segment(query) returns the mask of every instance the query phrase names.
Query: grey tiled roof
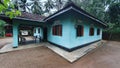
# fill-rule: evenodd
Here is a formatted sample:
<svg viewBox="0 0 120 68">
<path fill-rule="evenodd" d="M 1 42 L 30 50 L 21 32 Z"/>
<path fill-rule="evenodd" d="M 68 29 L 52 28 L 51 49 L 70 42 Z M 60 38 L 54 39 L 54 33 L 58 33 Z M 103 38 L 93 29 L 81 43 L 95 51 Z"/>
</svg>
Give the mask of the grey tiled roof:
<svg viewBox="0 0 120 68">
<path fill-rule="evenodd" d="M 26 12 L 22 12 L 21 16 L 15 17 L 17 18 L 21 18 L 28 19 L 36 21 L 43 21 L 45 17 L 45 16 L 34 14 Z"/>
</svg>

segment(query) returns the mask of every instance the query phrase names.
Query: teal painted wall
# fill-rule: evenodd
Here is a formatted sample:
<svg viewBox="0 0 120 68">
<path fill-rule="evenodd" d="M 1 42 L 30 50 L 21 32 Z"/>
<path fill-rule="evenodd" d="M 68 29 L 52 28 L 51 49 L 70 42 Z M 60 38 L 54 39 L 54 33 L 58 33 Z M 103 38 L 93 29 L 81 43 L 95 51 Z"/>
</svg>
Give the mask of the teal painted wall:
<svg viewBox="0 0 120 68">
<path fill-rule="evenodd" d="M 95 22 L 87 18 L 82 15 L 76 14 L 78 13 L 72 13 L 75 15 L 71 16 L 70 21 L 70 28 L 71 30 L 70 35 L 71 33 L 70 38 L 71 36 L 70 43 L 70 48 L 76 47 L 82 45 L 92 42 L 99 40 L 103 39 L 102 38 L 102 29 L 101 25 L 96 24 Z M 76 30 L 75 26 L 78 25 L 82 25 L 84 28 L 84 35 L 80 37 L 77 37 L 76 34 Z M 94 29 L 94 36 L 89 36 L 89 31 L 90 27 L 93 27 Z M 100 35 L 97 35 L 97 31 L 98 27 L 100 30 Z"/>
<path fill-rule="evenodd" d="M 57 17 L 57 19 L 54 19 L 55 21 L 51 22 L 48 23 L 53 23 L 49 25 L 48 28 L 48 41 L 50 41 L 51 42 L 62 46 L 68 48 L 70 47 L 70 30 L 71 32 L 70 25 L 70 17 L 66 18 L 64 17 L 66 16 L 61 16 L 63 17 Z M 57 21 L 61 22 L 59 24 L 63 25 L 62 26 L 62 36 L 58 36 L 52 35 L 52 26 L 56 23 L 54 22 Z"/>
<path fill-rule="evenodd" d="M 84 35 L 80 37 L 77 37 L 76 34 L 76 27 L 75 29 L 76 22 L 75 21 L 71 21 L 70 29 L 71 29 L 70 35 L 71 33 L 70 37 L 71 37 L 70 41 L 70 45 L 71 47 L 70 48 L 76 47 L 82 45 L 92 42 L 94 42 L 94 41 L 102 39 L 102 28 L 99 27 L 100 26 L 94 25 L 92 26 L 94 29 L 94 35 L 93 36 L 89 36 L 89 30 L 91 26 L 90 26 L 91 24 L 87 22 L 78 23 L 77 21 L 77 25 L 82 25 L 84 28 Z M 97 31 L 98 27 L 100 29 L 100 35 L 97 35 Z M 78 20 L 77 18 L 76 20 Z"/>
<path fill-rule="evenodd" d="M 51 22 L 48 22 L 53 24 L 49 25 L 48 30 L 49 28 L 48 33 L 48 41 L 52 42 L 53 43 L 57 44 L 70 49 L 74 47 L 81 46 L 81 45 L 96 41 L 102 39 L 102 28 L 97 24 L 95 24 L 93 25 L 94 29 L 94 34 L 95 32 L 94 36 L 89 36 L 89 30 L 90 26 L 93 21 L 89 20 L 86 20 L 85 17 L 84 17 L 80 15 L 79 15 L 72 13 L 75 14 L 71 16 L 64 14 L 60 16 L 53 20 L 55 21 Z M 62 32 L 63 30 L 62 35 L 63 36 L 56 36 L 52 35 L 52 27 L 54 24 L 56 20 L 59 20 L 62 25 Z M 76 23 L 84 26 L 84 36 L 82 37 L 77 37 L 76 34 L 76 29 L 75 27 Z M 100 30 L 100 35 L 97 35 L 97 28 L 100 28 L 101 32 Z M 81 20 L 82 22 L 83 23 L 78 23 L 77 20 Z"/>
<path fill-rule="evenodd" d="M 70 12 L 66 13 L 54 18 L 52 21 L 47 22 L 45 23 L 49 23 L 47 25 L 44 23 L 33 22 L 27 21 L 15 20 L 13 24 L 13 38 L 15 41 L 13 43 L 13 47 L 19 46 L 18 45 L 18 26 L 19 24 L 26 25 L 41 26 L 47 26 L 48 30 L 47 34 L 48 40 L 49 41 L 53 43 L 57 44 L 70 49 L 71 48 L 83 45 L 84 44 L 86 44 L 94 41 L 99 40 L 102 38 L 102 29 L 100 25 L 96 24 L 92 21 L 87 18 L 86 18 L 83 16 L 73 12 Z M 52 26 L 56 25 L 57 24 L 61 24 L 62 26 L 62 36 L 58 36 L 52 35 Z M 76 30 L 75 26 L 76 24 L 79 25 L 79 24 L 85 26 L 84 27 L 84 36 L 82 37 L 77 37 L 76 34 Z M 91 26 L 93 26 L 95 31 L 94 34 L 95 32 L 94 36 L 89 36 L 89 29 L 91 25 L 92 23 L 93 25 Z M 97 35 L 97 28 L 100 28 L 101 32 L 100 31 L 100 35 Z M 41 31 L 42 31 L 41 33 L 43 37 L 43 30 L 41 27 Z M 56 21 L 59 21 L 59 23 L 56 23 Z M 78 20 L 82 21 L 79 23 Z"/>
<path fill-rule="evenodd" d="M 18 30 L 19 23 L 15 22 L 13 24 L 13 47 L 18 47 L 18 33 L 19 35 Z"/>
</svg>

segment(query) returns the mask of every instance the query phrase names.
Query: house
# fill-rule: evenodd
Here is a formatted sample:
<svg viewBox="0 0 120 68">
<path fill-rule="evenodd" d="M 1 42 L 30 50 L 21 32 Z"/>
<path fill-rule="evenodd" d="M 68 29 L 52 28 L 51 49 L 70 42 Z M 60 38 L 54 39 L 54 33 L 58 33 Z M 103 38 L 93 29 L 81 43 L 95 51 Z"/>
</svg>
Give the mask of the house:
<svg viewBox="0 0 120 68">
<path fill-rule="evenodd" d="M 53 14 L 45 18 L 40 18 L 42 17 L 37 16 L 37 18 L 34 17 L 36 19 L 25 18 L 21 17 L 17 17 L 12 20 L 13 30 L 13 37 L 14 41 L 13 43 L 13 47 L 18 47 L 18 34 L 19 26 L 24 26 L 22 25 L 30 26 L 34 26 L 38 28 L 35 28 L 35 30 L 38 29 L 41 31 L 43 39 L 47 40 L 50 43 L 63 49 L 68 51 L 72 51 L 77 49 L 88 45 L 97 41 L 100 41 L 102 38 L 102 31 L 107 25 L 105 23 L 91 15 L 74 4 L 75 3 L 69 2 L 64 8 Z M 32 16 L 29 16 L 25 15 L 25 16 L 29 17 L 33 17 Z M 34 35 L 37 35 L 35 32 Z"/>
</svg>

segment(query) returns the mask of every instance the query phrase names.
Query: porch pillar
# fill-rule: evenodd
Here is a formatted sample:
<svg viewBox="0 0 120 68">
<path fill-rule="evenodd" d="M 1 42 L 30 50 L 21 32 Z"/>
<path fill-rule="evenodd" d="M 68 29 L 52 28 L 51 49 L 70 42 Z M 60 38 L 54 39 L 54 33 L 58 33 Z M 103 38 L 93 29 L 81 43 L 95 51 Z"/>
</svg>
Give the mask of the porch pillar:
<svg viewBox="0 0 120 68">
<path fill-rule="evenodd" d="M 14 22 L 13 25 L 13 48 L 17 48 L 18 46 L 18 32 L 19 32 L 18 28 L 19 24 Z"/>
</svg>

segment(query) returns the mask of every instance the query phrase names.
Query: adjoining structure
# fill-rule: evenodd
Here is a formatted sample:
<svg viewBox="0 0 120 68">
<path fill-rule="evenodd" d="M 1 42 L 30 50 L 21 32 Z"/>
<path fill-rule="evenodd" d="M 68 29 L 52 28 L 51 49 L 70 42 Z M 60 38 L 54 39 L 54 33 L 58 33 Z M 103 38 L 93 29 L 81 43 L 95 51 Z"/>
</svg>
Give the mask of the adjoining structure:
<svg viewBox="0 0 120 68">
<path fill-rule="evenodd" d="M 78 48 L 84 47 L 85 46 L 91 43 L 93 43 L 102 39 L 102 32 L 103 28 L 107 26 L 105 23 L 96 18 L 80 8 L 73 3 L 71 2 L 62 9 L 52 15 L 49 16 L 45 18 L 44 19 L 38 16 L 36 20 L 36 17 L 34 20 L 26 18 L 23 18 L 17 17 L 12 20 L 13 30 L 13 37 L 14 41 L 13 43 L 13 47 L 18 47 L 18 29 L 19 29 L 18 27 L 23 25 L 41 27 L 40 29 L 41 31 L 41 37 L 42 35 L 44 40 L 45 39 L 49 42 L 55 45 L 68 51 L 72 51 Z"/>
</svg>

